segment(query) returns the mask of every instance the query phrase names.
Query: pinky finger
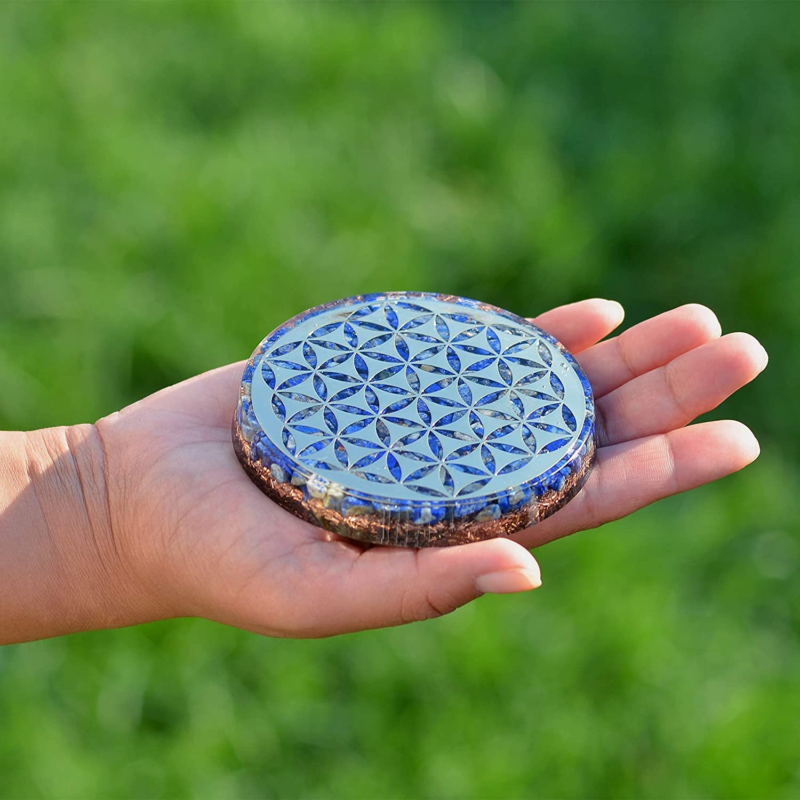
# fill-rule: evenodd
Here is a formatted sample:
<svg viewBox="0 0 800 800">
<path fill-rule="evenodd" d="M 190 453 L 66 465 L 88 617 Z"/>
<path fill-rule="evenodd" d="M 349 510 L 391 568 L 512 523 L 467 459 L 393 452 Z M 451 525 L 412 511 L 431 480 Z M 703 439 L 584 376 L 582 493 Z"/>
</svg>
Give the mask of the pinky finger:
<svg viewBox="0 0 800 800">
<path fill-rule="evenodd" d="M 625 516 L 662 498 L 700 486 L 742 469 L 758 457 L 760 449 L 756 438 L 746 426 L 736 421 L 728 420 L 703 423 L 603 448 L 598 451 L 597 463 L 586 485 L 579 495 L 563 509 L 541 523 L 523 531 L 516 539 L 527 547 L 537 546 L 580 530 L 592 528 Z"/>
</svg>

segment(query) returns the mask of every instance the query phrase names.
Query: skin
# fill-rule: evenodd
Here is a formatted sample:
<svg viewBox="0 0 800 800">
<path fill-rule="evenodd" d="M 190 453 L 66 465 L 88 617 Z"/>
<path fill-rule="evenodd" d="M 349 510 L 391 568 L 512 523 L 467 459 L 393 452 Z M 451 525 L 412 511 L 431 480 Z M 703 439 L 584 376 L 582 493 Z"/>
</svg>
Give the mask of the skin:
<svg viewBox="0 0 800 800">
<path fill-rule="evenodd" d="M 642 322 L 611 338 L 605 338 L 623 321 L 623 307 L 612 301 L 592 299 L 547 311 L 533 320 L 564 343 L 582 363 L 595 390 L 599 446 L 597 464 L 581 494 L 551 518 L 513 537 L 449 548 L 416 550 L 382 547 L 364 548 L 295 518 L 262 495 L 242 470 L 231 447 L 230 426 L 245 362 L 228 365 L 163 390 L 90 425 L 0 435 L 0 553 L 0 643 L 19 642 L 83 630 L 116 627 L 172 617 L 199 616 L 270 636 L 319 637 L 416 621 L 446 614 L 483 594 L 525 591 L 541 585 L 539 567 L 529 548 L 617 519 L 664 497 L 719 479 L 751 463 L 760 449 L 750 429 L 733 420 L 687 425 L 753 379 L 767 364 L 767 353 L 753 337 L 742 332 L 723 335 L 713 311 L 699 305 L 686 305 Z"/>
</svg>

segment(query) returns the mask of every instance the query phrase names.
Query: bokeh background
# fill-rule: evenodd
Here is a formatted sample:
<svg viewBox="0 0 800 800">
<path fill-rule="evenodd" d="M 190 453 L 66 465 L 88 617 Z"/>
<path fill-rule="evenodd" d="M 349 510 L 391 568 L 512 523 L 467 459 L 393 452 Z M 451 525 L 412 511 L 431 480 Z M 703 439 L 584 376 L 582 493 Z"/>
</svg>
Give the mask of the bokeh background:
<svg viewBox="0 0 800 800">
<path fill-rule="evenodd" d="M 540 550 L 546 587 L 532 596 L 485 598 L 447 618 L 411 627 L 310 642 L 269 640 L 195 619 L 11 647 L 0 650 L 0 797 L 21 798 L 795 798 L 800 796 L 800 538 L 798 519 L 800 293 L 800 5 L 771 3 L 612 4 L 414 3 L 5 3 L 0 8 L 0 428 L 27 428 L 94 420 L 164 385 L 247 355 L 269 329 L 313 304 L 360 292 L 405 289 L 463 293 L 528 315 L 587 296 L 616 297 L 627 307 L 626 326 L 687 301 L 711 305 L 727 331 L 746 329 L 760 338 L 772 356 L 767 372 L 714 414 L 748 422 L 763 442 L 761 460 L 737 476 Z"/>
</svg>

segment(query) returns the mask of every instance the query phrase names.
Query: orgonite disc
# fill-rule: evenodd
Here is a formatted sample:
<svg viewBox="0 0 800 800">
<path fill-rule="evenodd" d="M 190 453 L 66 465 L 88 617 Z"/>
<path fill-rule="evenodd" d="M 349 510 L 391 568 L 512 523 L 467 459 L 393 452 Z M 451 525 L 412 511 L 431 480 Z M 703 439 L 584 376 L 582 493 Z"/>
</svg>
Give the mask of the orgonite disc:
<svg viewBox="0 0 800 800">
<path fill-rule="evenodd" d="M 258 345 L 245 368 L 234 424 L 234 443 L 239 459 L 255 483 L 274 500 L 303 519 L 348 537 L 374 543 L 413 546 L 458 544 L 512 533 L 549 516 L 578 492 L 594 460 L 594 406 L 591 388 L 580 366 L 558 341 L 526 320 L 499 308 L 459 297 L 403 292 L 350 297 L 305 311 L 277 328 Z"/>
</svg>

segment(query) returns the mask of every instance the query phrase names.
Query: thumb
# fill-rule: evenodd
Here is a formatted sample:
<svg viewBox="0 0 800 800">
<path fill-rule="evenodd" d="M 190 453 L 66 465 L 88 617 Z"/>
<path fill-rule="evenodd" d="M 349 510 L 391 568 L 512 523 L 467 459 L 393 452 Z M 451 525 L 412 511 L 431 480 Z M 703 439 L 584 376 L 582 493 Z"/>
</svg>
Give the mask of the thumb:
<svg viewBox="0 0 800 800">
<path fill-rule="evenodd" d="M 493 539 L 461 546 L 412 550 L 389 547 L 375 547 L 360 553 L 351 566 L 344 582 L 339 582 L 336 592 L 326 591 L 326 615 L 331 614 L 327 625 L 343 632 L 404 624 L 447 614 L 485 593 L 507 593 L 527 591 L 541 585 L 540 566 L 526 548 L 510 539 Z"/>
</svg>

